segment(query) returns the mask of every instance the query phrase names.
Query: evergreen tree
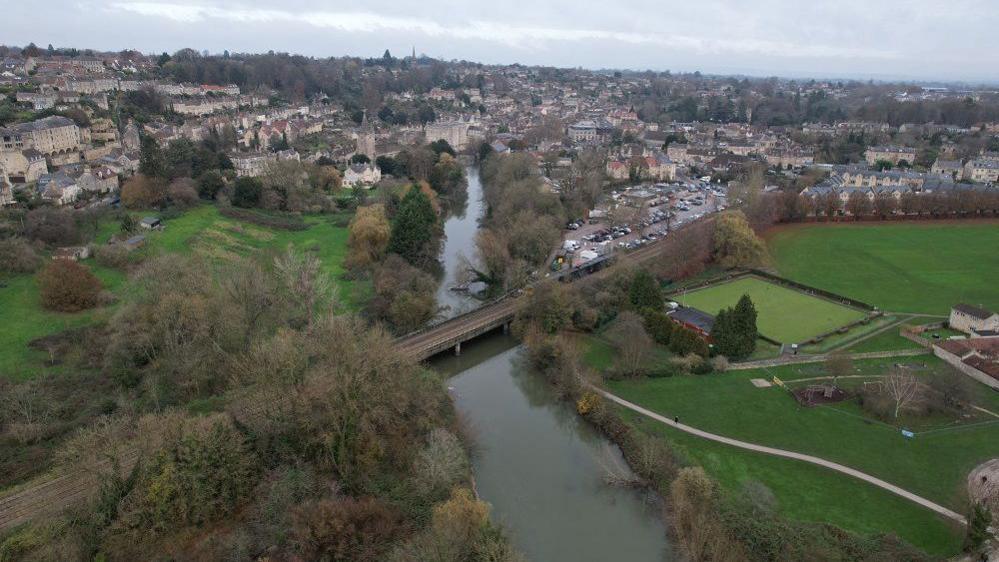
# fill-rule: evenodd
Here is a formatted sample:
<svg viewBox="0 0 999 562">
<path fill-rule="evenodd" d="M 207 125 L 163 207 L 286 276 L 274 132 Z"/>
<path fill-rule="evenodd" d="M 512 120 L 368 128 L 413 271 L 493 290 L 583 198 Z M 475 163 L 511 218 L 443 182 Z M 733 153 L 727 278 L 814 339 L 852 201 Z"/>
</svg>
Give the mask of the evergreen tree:
<svg viewBox="0 0 999 562">
<path fill-rule="evenodd" d="M 723 309 L 716 315 L 711 335 L 714 342 L 714 352 L 732 359 L 743 359 L 753 353 L 758 335 L 756 323 L 757 313 L 754 305 L 748 295 L 743 295 L 734 308 Z"/>
<path fill-rule="evenodd" d="M 401 202 L 392 225 L 391 234 L 388 247 L 388 252 L 398 254 L 412 264 L 417 265 L 424 262 L 428 257 L 428 251 L 430 243 L 434 236 L 437 217 L 430 199 L 416 186 L 412 186 Z"/>
<path fill-rule="evenodd" d="M 141 141 L 139 172 L 148 177 L 156 177 L 167 178 L 167 168 L 164 156 L 155 138 L 148 136 L 144 136 Z"/>
<path fill-rule="evenodd" d="M 645 330 L 648 334 L 657 344 L 666 346 L 670 345 L 671 339 L 675 330 L 675 325 L 666 313 L 659 310 L 647 310 L 643 314 Z"/>
<path fill-rule="evenodd" d="M 749 356 L 755 350 L 756 342 L 758 337 L 757 318 L 757 312 L 753 303 L 748 295 L 744 294 L 738 302 L 734 310 L 738 332 L 741 337 L 741 347 L 742 357 Z"/>
<path fill-rule="evenodd" d="M 729 308 L 721 310 L 716 316 L 711 333 L 714 344 L 714 349 L 715 353 L 734 359 L 742 359 L 742 338 L 738 331 L 736 315 L 733 309 Z"/>
<path fill-rule="evenodd" d="M 663 307 L 663 297 L 661 289 L 653 276 L 646 269 L 639 269 L 635 274 L 629 288 L 629 300 L 634 308 L 639 311 L 647 309 L 656 310 L 661 310 Z"/>
</svg>

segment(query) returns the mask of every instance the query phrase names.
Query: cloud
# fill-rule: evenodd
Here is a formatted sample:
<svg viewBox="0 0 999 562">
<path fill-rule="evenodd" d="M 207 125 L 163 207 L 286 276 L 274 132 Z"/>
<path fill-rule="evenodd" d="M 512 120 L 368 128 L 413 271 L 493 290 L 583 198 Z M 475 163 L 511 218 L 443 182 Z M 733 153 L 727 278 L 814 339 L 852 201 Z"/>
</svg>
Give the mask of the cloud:
<svg viewBox="0 0 999 562">
<path fill-rule="evenodd" d="M 819 58 L 859 58 L 881 60 L 900 59 L 901 54 L 891 49 L 815 43 L 799 44 L 783 41 L 726 34 L 695 36 L 668 31 L 655 33 L 624 30 L 535 26 L 474 19 L 448 24 L 425 18 L 389 16 L 370 12 L 308 11 L 294 12 L 286 10 L 257 8 L 242 6 L 223 7 L 164 2 L 117 2 L 110 5 L 110 10 L 166 19 L 189 24 L 219 20 L 247 24 L 280 23 L 306 24 L 317 28 L 368 34 L 387 32 L 424 34 L 429 37 L 488 42 L 519 50 L 537 50 L 553 48 L 553 44 L 588 42 L 603 42 L 679 50 L 702 55 L 716 55 L 733 54 L 788 58 L 814 57 Z"/>
</svg>

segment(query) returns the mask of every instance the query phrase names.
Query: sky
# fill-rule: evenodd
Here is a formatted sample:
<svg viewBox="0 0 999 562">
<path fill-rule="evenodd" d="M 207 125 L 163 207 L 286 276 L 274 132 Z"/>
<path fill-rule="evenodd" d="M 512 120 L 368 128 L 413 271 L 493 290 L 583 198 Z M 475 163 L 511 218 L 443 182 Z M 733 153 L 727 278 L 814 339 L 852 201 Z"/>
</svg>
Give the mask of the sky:
<svg viewBox="0 0 999 562">
<path fill-rule="evenodd" d="M 386 48 L 398 57 L 412 52 L 449 60 L 592 68 L 644 69 L 767 76 L 938 81 L 999 82 L 999 0 L 633 0 L 508 0 L 458 3 L 444 0 L 396 1 L 242 0 L 48 0 L 42 3 L 0 0 L 4 23 L 0 43 L 116 50 L 131 48 L 146 52 L 172 52 L 185 47 L 212 52 L 288 52 L 314 56 L 380 56 Z"/>
</svg>

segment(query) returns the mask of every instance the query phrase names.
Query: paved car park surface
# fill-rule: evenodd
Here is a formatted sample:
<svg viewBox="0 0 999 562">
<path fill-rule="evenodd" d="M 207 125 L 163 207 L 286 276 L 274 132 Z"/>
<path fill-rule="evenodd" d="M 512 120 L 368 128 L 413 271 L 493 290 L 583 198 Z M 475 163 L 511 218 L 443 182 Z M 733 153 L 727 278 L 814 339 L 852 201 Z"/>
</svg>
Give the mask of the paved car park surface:
<svg viewBox="0 0 999 562">
<path fill-rule="evenodd" d="M 725 205 L 724 187 L 694 180 L 670 184 L 643 185 L 613 192 L 607 203 L 600 206 L 593 212 L 588 220 L 581 219 L 571 222 L 563 232 L 563 242 L 560 250 L 564 250 L 567 261 L 574 267 L 611 252 L 635 249 L 667 236 L 669 230 L 696 219 L 708 213 L 723 209 Z"/>
</svg>

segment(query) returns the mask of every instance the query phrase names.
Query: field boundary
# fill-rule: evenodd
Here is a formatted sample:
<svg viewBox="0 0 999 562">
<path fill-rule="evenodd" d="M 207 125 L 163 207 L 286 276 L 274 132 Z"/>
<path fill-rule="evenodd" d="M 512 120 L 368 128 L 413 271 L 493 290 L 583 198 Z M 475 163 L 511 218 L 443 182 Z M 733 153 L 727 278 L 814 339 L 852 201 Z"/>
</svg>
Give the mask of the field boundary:
<svg viewBox="0 0 999 562">
<path fill-rule="evenodd" d="M 780 346 L 785 344 L 796 343 L 800 345 L 805 345 L 817 343 L 832 335 L 846 333 L 857 326 L 869 324 L 873 319 L 883 315 L 882 311 L 867 303 L 790 280 L 765 271 L 753 268 L 737 268 L 729 270 L 725 273 L 684 288 L 669 292 L 665 295 L 671 299 L 675 296 L 737 281 L 746 278 L 752 278 L 838 305 L 865 313 L 864 317 L 849 323 L 811 337 L 807 340 L 799 342 L 782 342 L 763 334 L 758 334 L 759 338 L 769 343 Z"/>
</svg>

